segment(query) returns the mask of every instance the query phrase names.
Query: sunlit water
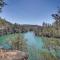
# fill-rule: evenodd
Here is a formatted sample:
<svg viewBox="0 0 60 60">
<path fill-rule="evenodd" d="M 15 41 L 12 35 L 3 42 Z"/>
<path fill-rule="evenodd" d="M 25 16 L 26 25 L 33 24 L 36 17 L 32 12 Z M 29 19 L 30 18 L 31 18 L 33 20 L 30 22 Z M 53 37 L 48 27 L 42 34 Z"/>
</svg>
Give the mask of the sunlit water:
<svg viewBox="0 0 60 60">
<path fill-rule="evenodd" d="M 27 60 L 40 60 L 38 58 L 38 54 L 40 51 L 41 49 L 42 51 L 43 46 L 44 46 L 42 38 L 40 37 L 35 36 L 34 32 L 29 32 L 21 34 L 24 36 L 24 40 L 26 40 L 28 51 L 29 55 L 29 59 Z M 4 48 L 9 49 L 11 46 L 5 41 L 7 41 L 11 39 L 9 38 L 13 36 L 14 39 L 14 35 L 7 35 L 5 36 L 1 36 L 0 39 L 0 49 L 3 45 Z"/>
<path fill-rule="evenodd" d="M 34 47 L 38 49 L 39 47 L 41 49 L 43 47 L 43 43 L 41 37 L 34 36 L 36 35 L 32 32 L 28 32 L 24 34 L 25 41 L 26 39 L 27 41 L 28 46 L 30 46 Z"/>
<path fill-rule="evenodd" d="M 49 53 L 48 49 L 45 49 L 44 47 L 44 43 L 42 37 L 35 36 L 34 32 L 29 32 L 21 34 L 24 36 L 24 40 L 26 40 L 28 50 L 29 56 L 28 60 L 40 60 L 40 52 L 43 51 L 48 51 Z M 11 36 L 13 41 L 14 37 L 15 39 L 14 34 L 10 35 L 0 36 L 0 49 L 2 46 L 7 49 L 11 48 L 11 44 L 10 46 L 6 41 L 10 40 L 10 38 Z M 55 51 L 51 50 L 52 54 L 56 55 L 55 54 Z M 60 56 L 59 52 L 60 52 L 59 50 L 57 54 Z M 13 36 L 13 37 L 12 38 L 12 36 Z M 7 39 L 7 37 L 8 37 L 8 38 Z"/>
<path fill-rule="evenodd" d="M 40 60 L 38 58 L 38 54 L 39 50 L 41 50 L 42 49 L 44 45 L 43 46 L 43 41 L 41 37 L 34 36 L 36 35 L 32 32 L 28 32 L 24 34 L 24 37 L 26 41 L 27 39 L 28 49 L 29 55 L 29 59 L 27 60 Z"/>
</svg>

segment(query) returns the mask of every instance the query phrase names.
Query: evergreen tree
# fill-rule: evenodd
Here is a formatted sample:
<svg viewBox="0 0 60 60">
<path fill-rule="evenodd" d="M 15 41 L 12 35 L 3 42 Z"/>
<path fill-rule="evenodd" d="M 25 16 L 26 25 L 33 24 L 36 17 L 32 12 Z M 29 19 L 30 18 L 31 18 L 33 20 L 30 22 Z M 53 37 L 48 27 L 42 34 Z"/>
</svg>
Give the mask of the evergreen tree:
<svg viewBox="0 0 60 60">
<path fill-rule="evenodd" d="M 4 0 L 0 0 L 0 11 L 1 13 L 2 9 L 6 4 Z"/>
</svg>

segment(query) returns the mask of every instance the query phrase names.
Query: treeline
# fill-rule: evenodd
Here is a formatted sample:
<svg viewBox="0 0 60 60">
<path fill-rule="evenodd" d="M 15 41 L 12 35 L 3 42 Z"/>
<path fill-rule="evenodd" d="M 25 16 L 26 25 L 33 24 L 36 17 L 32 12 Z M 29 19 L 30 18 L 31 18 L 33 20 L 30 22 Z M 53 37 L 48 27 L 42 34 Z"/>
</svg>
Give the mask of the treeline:
<svg viewBox="0 0 60 60">
<path fill-rule="evenodd" d="M 55 21 L 51 24 L 45 23 L 42 24 L 42 28 L 39 33 L 39 35 L 43 36 L 50 37 L 60 38 L 60 10 L 58 10 L 57 13 L 53 14 L 52 15 L 52 16 L 54 20 Z"/>
<path fill-rule="evenodd" d="M 9 22 L 4 19 L 0 18 L 0 35 L 12 34 L 17 33 L 21 33 L 31 31 L 38 32 L 41 28 L 41 26 L 35 25 L 31 25 L 23 24 L 25 25 L 16 24 L 18 23 L 13 24 Z"/>
<path fill-rule="evenodd" d="M 11 23 L 6 21 L 5 19 L 0 18 L 0 35 L 9 34 L 18 33 L 22 32 L 21 33 L 29 31 L 34 31 L 36 33 L 34 34 L 40 36 L 53 37 L 60 38 L 60 10 L 59 10 L 56 12 L 58 13 L 52 14 L 53 19 L 55 20 L 54 23 L 50 24 L 43 22 L 42 26 L 34 25 L 21 25 L 16 23 L 14 24 Z"/>
</svg>

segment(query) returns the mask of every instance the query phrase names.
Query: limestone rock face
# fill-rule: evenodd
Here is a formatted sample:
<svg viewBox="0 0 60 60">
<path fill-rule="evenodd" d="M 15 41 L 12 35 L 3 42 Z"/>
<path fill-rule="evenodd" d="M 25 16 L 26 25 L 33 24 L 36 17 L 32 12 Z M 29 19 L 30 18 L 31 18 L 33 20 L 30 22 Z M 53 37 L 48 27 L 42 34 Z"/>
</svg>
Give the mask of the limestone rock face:
<svg viewBox="0 0 60 60">
<path fill-rule="evenodd" d="M 16 50 L 12 50 L 14 51 L 0 51 L 0 60 L 27 60 L 28 58 L 28 54 L 27 53 Z"/>
</svg>

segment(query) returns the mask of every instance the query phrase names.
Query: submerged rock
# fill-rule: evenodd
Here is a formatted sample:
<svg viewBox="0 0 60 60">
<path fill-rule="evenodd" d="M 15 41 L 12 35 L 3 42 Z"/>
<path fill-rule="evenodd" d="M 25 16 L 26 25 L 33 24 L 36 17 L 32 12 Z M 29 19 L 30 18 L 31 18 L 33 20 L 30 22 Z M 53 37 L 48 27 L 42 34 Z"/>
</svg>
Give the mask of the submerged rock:
<svg viewBox="0 0 60 60">
<path fill-rule="evenodd" d="M 28 54 L 24 52 L 16 50 L 11 50 L 7 51 L 3 50 L 0 50 L 0 60 L 27 60 L 28 58 Z"/>
</svg>

